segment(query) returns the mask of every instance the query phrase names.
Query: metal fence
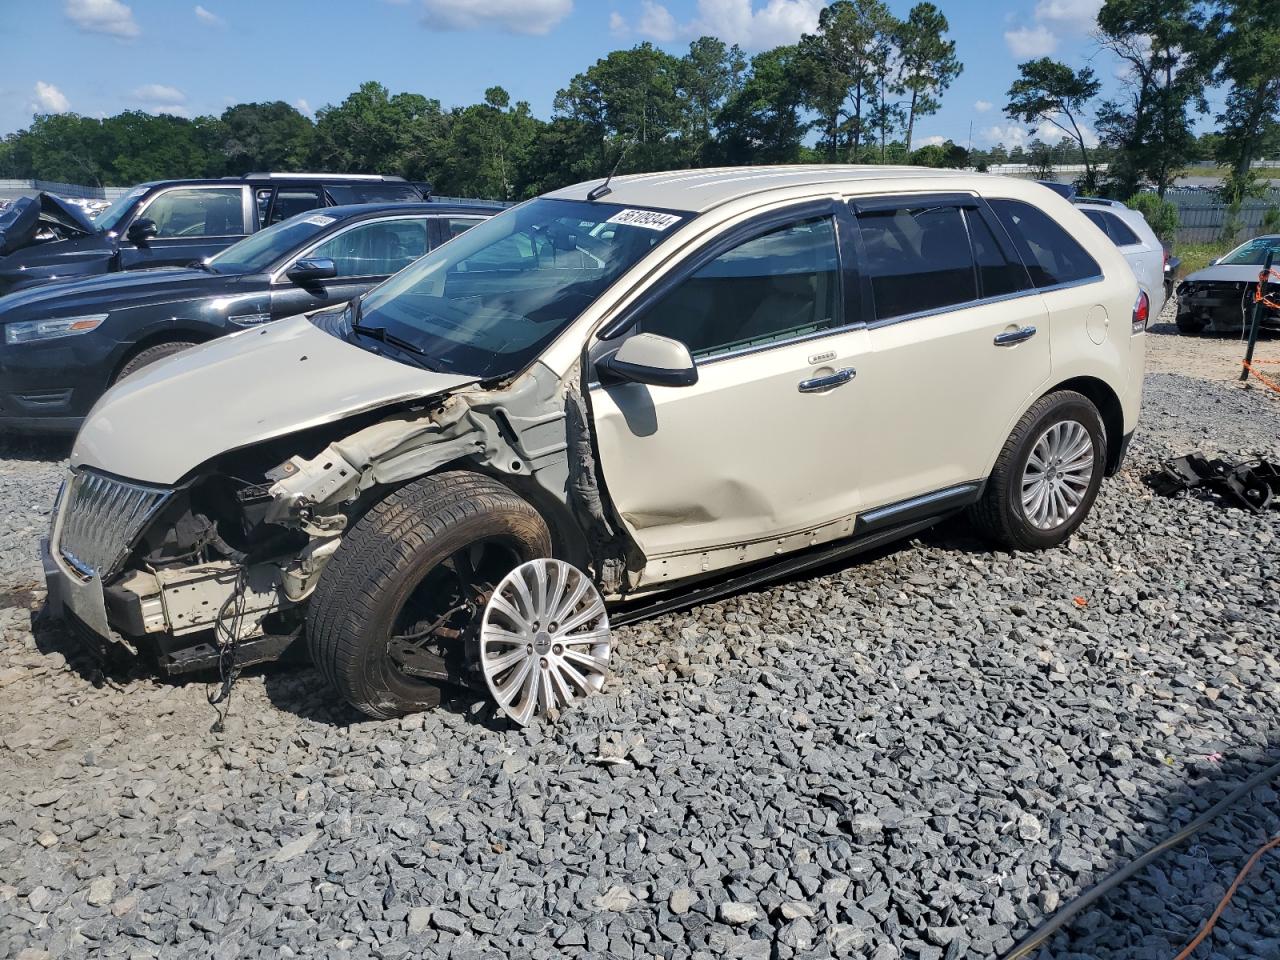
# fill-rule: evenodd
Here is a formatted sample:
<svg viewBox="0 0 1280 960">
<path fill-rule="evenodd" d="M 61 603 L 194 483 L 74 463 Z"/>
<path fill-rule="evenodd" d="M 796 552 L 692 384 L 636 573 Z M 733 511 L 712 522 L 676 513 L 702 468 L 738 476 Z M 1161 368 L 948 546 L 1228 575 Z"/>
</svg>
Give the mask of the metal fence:
<svg viewBox="0 0 1280 960">
<path fill-rule="evenodd" d="M 1251 198 L 1244 201 L 1237 215 L 1238 228 L 1230 238 L 1224 238 L 1223 233 L 1228 221 L 1229 207 L 1214 190 L 1170 189 L 1164 197 L 1178 207 L 1179 223 L 1177 238 L 1178 243 L 1209 243 L 1224 239 L 1234 242 L 1241 242 L 1262 232 L 1264 219 L 1269 209 L 1280 209 L 1280 189 L 1272 188 L 1261 198 Z"/>
<path fill-rule="evenodd" d="M 0 199 L 14 199 L 31 196 L 44 192 L 71 199 L 99 199 L 112 201 L 128 191 L 128 187 L 114 187 L 90 186 L 32 179 L 0 179 Z"/>
</svg>

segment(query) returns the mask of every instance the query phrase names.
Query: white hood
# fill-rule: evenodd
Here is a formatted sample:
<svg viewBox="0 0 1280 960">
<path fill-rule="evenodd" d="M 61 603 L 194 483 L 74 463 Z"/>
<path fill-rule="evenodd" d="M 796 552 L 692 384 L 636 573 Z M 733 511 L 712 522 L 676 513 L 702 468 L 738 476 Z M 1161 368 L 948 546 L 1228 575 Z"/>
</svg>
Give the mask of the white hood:
<svg viewBox="0 0 1280 960">
<path fill-rule="evenodd" d="M 175 483 L 200 464 L 221 453 L 398 401 L 430 396 L 473 382 L 474 378 L 428 372 L 363 350 L 316 328 L 306 317 L 301 316 L 222 337 L 145 368 L 106 392 L 86 418 L 71 453 L 72 467 L 88 466 L 126 478 L 162 485 Z"/>
</svg>

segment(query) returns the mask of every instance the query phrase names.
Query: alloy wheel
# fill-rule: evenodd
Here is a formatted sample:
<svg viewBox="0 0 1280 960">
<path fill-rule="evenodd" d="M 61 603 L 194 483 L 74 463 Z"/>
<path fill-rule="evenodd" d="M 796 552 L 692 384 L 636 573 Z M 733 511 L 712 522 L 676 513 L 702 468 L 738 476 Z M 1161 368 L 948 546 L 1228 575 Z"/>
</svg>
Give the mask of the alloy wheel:
<svg viewBox="0 0 1280 960">
<path fill-rule="evenodd" d="M 1092 436 L 1084 425 L 1074 420 L 1063 420 L 1049 426 L 1038 438 L 1032 448 L 1024 469 L 1021 486 L 1021 498 L 1023 513 L 1028 522 L 1040 530 L 1052 530 L 1070 521 L 1082 507 L 1096 467 Z"/>
</svg>

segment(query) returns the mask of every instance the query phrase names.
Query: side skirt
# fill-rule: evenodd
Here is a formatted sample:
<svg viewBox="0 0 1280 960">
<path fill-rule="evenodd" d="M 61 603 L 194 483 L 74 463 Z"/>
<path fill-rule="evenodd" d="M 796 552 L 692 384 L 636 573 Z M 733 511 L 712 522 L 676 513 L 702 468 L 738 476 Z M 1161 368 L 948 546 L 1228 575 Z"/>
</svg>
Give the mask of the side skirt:
<svg viewBox="0 0 1280 960">
<path fill-rule="evenodd" d="M 973 483 L 905 501 L 869 512 L 857 521 L 854 535 L 837 543 L 795 553 L 784 558 L 737 573 L 725 575 L 712 582 L 701 581 L 686 588 L 664 593 L 654 600 L 640 600 L 618 605 L 610 613 L 610 624 L 625 625 L 698 605 L 721 597 L 752 588 L 803 570 L 821 566 L 868 551 L 887 543 L 910 536 L 957 513 L 977 500 L 981 494 L 982 483 Z"/>
</svg>

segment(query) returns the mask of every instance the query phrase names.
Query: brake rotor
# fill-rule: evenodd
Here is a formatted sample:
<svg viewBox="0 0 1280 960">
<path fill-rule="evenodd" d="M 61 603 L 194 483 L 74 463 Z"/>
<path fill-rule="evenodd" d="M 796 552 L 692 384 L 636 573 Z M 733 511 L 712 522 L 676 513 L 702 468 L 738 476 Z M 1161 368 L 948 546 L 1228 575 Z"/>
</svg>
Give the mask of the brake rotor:
<svg viewBox="0 0 1280 960">
<path fill-rule="evenodd" d="M 525 725 L 536 715 L 546 716 L 604 688 L 612 652 L 611 633 L 603 599 L 587 575 L 572 565 L 556 559 L 538 559 L 521 564 L 500 581 L 484 609 L 480 632 L 480 666 L 489 690 L 500 710 L 518 724 Z"/>
</svg>

